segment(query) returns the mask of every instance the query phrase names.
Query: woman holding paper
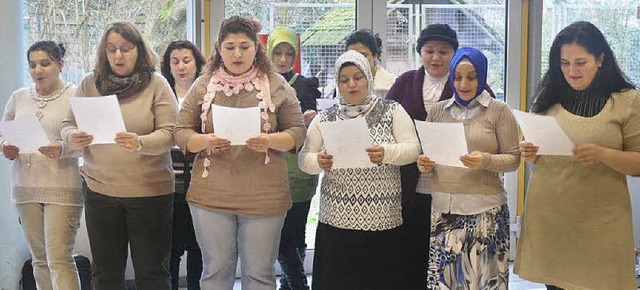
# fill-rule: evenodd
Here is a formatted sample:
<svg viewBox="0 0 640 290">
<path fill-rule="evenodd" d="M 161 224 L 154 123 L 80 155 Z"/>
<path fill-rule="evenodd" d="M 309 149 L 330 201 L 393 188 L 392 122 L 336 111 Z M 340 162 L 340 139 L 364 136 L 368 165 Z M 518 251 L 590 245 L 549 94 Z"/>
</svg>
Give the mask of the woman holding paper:
<svg viewBox="0 0 640 290">
<path fill-rule="evenodd" d="M 304 261 L 306 253 L 305 232 L 311 200 L 315 194 L 319 176 L 306 174 L 300 170 L 297 164 L 297 153 L 286 152 L 285 157 L 287 164 L 291 195 L 293 204 L 291 209 L 287 212 L 281 235 L 278 258 L 283 274 L 280 280 L 280 290 L 298 290 L 309 289 L 304 268 Z M 299 52 L 298 37 L 292 29 L 285 27 L 275 27 L 269 35 L 267 45 L 267 54 L 271 58 L 275 71 L 281 74 L 296 91 L 297 97 L 300 102 L 305 125 L 308 125 L 315 116 L 317 111 L 316 100 L 321 94 L 318 88 L 319 83 L 316 77 L 305 77 L 293 71 L 294 62 Z"/>
<path fill-rule="evenodd" d="M 82 153 L 69 146 L 64 146 L 60 134 L 61 121 L 67 112 L 70 96 L 74 94 L 76 87 L 63 82 L 60 77 L 64 62 L 65 49 L 62 44 L 57 44 L 52 41 L 38 41 L 28 49 L 27 54 L 30 75 L 34 84 L 14 92 L 7 102 L 2 120 L 6 121 L 37 117 L 48 138 L 52 141 L 51 145 L 38 148 L 41 153 L 23 154 L 17 146 L 8 143 L 0 135 L 0 141 L 4 157 L 12 161 L 11 180 L 12 194 L 11 199 L 16 205 L 23 230 L 31 253 L 34 276 L 38 289 L 80 289 L 78 274 L 73 257 L 76 233 L 79 228 L 83 202 L 81 180 L 78 170 L 78 156 Z"/>
<path fill-rule="evenodd" d="M 451 60 L 449 78 L 454 94 L 453 98 L 436 103 L 427 115 L 427 122 L 462 123 L 469 153 L 459 158 L 465 168 L 440 165 L 430 160 L 428 155 L 421 155 L 416 162 L 421 173 L 416 190 L 419 193 L 432 193 L 431 229 L 429 265 L 427 270 L 427 289 L 489 289 L 508 288 L 509 218 L 506 192 L 502 184 L 501 173 L 517 170 L 520 163 L 518 147 L 519 130 L 515 118 L 506 104 L 491 97 L 485 89 L 487 74 L 487 59 L 480 50 L 469 47 L 462 47 L 456 51 Z"/>
<path fill-rule="evenodd" d="M 298 162 L 301 169 L 310 174 L 325 173 L 321 186 L 320 215 L 317 229 L 313 271 L 313 290 L 333 289 L 401 289 L 401 266 L 402 262 L 399 227 L 402 223 L 401 206 L 400 166 L 413 162 L 420 152 L 419 145 L 412 120 L 398 103 L 373 96 L 373 79 L 367 59 L 357 51 L 347 51 L 337 59 L 335 67 L 339 104 L 319 113 L 309 127 L 306 143 L 300 153 Z M 372 166 L 354 168 L 333 168 L 335 152 L 327 152 L 321 128 L 325 125 L 334 125 L 342 121 L 352 121 L 359 117 L 364 118 L 368 129 L 364 129 L 372 146 L 361 152 Z"/>
<path fill-rule="evenodd" d="M 137 289 L 170 289 L 169 258 L 171 243 L 172 205 L 174 186 L 174 178 L 169 150 L 174 146 L 173 134 L 177 112 L 177 101 L 164 77 L 154 72 L 157 58 L 133 23 L 127 22 L 117 22 L 107 25 L 99 45 L 94 71 L 84 77 L 75 94 L 78 98 L 89 98 L 116 94 L 126 131 L 114 135 L 113 144 L 92 144 L 93 136 L 79 130 L 72 112 L 63 120 L 62 137 L 74 147 L 84 149 L 84 164 L 80 170 L 85 182 L 86 222 L 93 259 L 93 282 L 95 289 L 123 289 L 128 247 L 131 251 Z"/>
<path fill-rule="evenodd" d="M 202 251 L 204 267 L 201 283 L 203 289 L 229 290 L 233 288 L 237 259 L 241 261 L 242 288 L 256 290 L 275 290 L 276 284 L 274 269 L 285 214 L 291 207 L 286 162 L 282 153 L 302 146 L 306 131 L 299 103 L 295 93 L 282 76 L 272 70 L 268 57 L 257 37 L 261 24 L 245 17 L 233 16 L 223 21 L 213 54 L 209 60 L 205 74 L 198 78 L 182 104 L 175 139 L 184 153 L 190 152 L 197 153 L 194 163 L 193 176 L 187 194 L 198 242 Z M 214 132 L 214 118 L 220 126 L 229 123 L 216 120 L 216 114 L 211 113 L 212 105 L 236 109 L 256 109 L 256 117 L 260 120 L 258 129 L 262 133 L 245 141 L 246 145 L 231 146 L 231 142 L 219 136 L 227 132 Z"/>
<path fill-rule="evenodd" d="M 526 141 L 521 142 L 520 149 L 523 158 L 534 165 L 528 187 L 525 212 L 514 271 L 524 279 L 547 284 L 549 289 L 636 289 L 636 282 L 634 268 L 634 244 L 629 193 L 626 180 L 627 175 L 640 176 L 640 94 L 621 71 L 612 50 L 600 30 L 589 22 L 575 22 L 560 31 L 553 41 L 549 55 L 549 67 L 540 84 L 531 112 L 555 117 L 560 126 L 574 143 L 573 156 L 537 156 L 538 147 Z"/>
</svg>

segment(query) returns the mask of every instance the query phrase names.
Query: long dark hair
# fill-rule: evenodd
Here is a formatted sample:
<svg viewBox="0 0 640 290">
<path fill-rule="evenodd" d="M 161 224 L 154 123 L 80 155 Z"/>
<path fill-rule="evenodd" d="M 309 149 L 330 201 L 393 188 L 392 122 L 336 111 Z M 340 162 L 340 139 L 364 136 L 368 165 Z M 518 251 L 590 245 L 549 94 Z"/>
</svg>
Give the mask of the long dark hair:
<svg viewBox="0 0 640 290">
<path fill-rule="evenodd" d="M 177 40 L 171 42 L 167 47 L 163 55 L 161 63 L 161 71 L 162 75 L 166 78 L 175 94 L 175 80 L 171 72 L 170 59 L 170 55 L 174 50 L 181 49 L 189 49 L 193 54 L 196 66 L 196 78 L 199 76 L 205 63 L 204 57 L 199 49 L 191 42 L 187 40 Z"/>
<path fill-rule="evenodd" d="M 268 74 L 272 72 L 271 62 L 267 56 L 266 50 L 260 41 L 258 41 L 257 35 L 261 29 L 261 25 L 259 22 L 249 18 L 240 16 L 231 16 L 222 22 L 216 47 L 216 52 L 212 54 L 207 63 L 206 68 L 206 72 L 210 73 L 215 71 L 224 65 L 220 54 L 219 47 L 229 34 L 244 34 L 256 44 L 255 64 L 259 72 L 264 74 Z"/>
<path fill-rule="evenodd" d="M 596 58 L 603 54 L 604 59 L 602 64 L 588 88 L 587 88 L 589 96 L 596 97 L 605 97 L 610 95 L 611 93 L 626 90 L 634 87 L 627 77 L 620 69 L 618 65 L 614 54 L 601 31 L 590 22 L 582 21 L 577 21 L 561 30 L 555 38 L 552 44 L 549 55 L 549 67 L 539 84 L 534 102 L 532 106 L 531 111 L 535 113 L 543 113 L 556 104 L 572 96 L 573 90 L 567 82 L 561 70 L 560 64 L 561 60 L 561 47 L 566 44 L 576 44 L 583 47 Z"/>
</svg>

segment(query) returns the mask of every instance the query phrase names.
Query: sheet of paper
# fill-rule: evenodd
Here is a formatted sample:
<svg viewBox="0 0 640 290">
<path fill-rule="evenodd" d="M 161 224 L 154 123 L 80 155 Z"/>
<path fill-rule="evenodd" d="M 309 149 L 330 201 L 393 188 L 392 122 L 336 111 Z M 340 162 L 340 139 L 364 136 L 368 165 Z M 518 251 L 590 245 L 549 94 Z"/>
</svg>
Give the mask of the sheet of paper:
<svg viewBox="0 0 640 290">
<path fill-rule="evenodd" d="M 333 106 L 333 105 L 338 103 L 338 101 L 337 99 L 327 98 L 319 98 L 321 99 L 316 99 L 317 103 L 317 107 L 318 111 L 324 110 Z"/>
<path fill-rule="evenodd" d="M 115 144 L 114 140 L 117 133 L 126 131 L 120 107 L 116 95 L 98 97 L 74 97 L 70 98 L 70 105 L 76 120 L 79 130 L 83 131 L 94 137 L 92 144 Z"/>
<path fill-rule="evenodd" d="M 421 143 L 423 154 L 427 155 L 431 160 L 440 165 L 468 168 L 459 160 L 461 156 L 468 154 L 468 149 L 464 131 L 464 125 L 461 123 L 443 123 L 425 122 L 416 120 L 415 124 Z"/>
<path fill-rule="evenodd" d="M 367 126 L 365 118 L 360 117 L 348 120 L 340 120 L 332 122 L 322 122 L 318 123 L 319 127 L 321 131 L 327 153 L 333 156 L 333 169 L 344 168 L 363 168 L 377 166 L 370 161 L 366 149 L 372 146 L 369 136 L 369 130 Z"/>
<path fill-rule="evenodd" d="M 216 136 L 230 141 L 232 145 L 246 145 L 246 140 L 259 136 L 261 133 L 260 107 L 239 108 L 225 107 L 223 106 L 213 105 L 211 110 L 213 117 L 213 128 Z"/>
<path fill-rule="evenodd" d="M 28 118 L 18 119 L 10 121 L 4 121 L 0 122 L 0 133 L 9 145 L 13 145 L 19 148 L 19 154 L 26 154 L 37 153 L 39 147 L 50 145 L 50 141 L 47 136 L 41 124 L 37 118 L 34 116 Z"/>
<path fill-rule="evenodd" d="M 552 116 L 538 115 L 524 112 L 517 110 L 513 110 L 514 115 L 524 135 L 525 140 L 539 147 L 537 155 L 565 155 L 569 156 L 573 155 L 571 150 L 574 146 L 573 143 L 558 124 L 556 119 Z"/>
</svg>

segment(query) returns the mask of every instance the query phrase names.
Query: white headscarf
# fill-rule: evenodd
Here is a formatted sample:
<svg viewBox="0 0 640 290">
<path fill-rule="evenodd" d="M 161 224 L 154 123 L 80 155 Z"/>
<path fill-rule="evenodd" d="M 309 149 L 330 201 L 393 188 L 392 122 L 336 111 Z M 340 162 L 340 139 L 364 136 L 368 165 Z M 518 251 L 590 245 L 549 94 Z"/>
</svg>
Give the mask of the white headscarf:
<svg viewBox="0 0 640 290">
<path fill-rule="evenodd" d="M 339 109 L 338 114 L 341 119 L 351 119 L 365 114 L 369 109 L 372 106 L 376 103 L 378 98 L 373 93 L 374 81 L 368 60 L 360 53 L 356 51 L 350 50 L 338 57 L 335 64 L 335 79 L 337 84 L 339 81 L 339 75 L 341 67 L 346 63 L 352 63 L 364 73 L 368 84 L 367 91 L 367 95 L 362 104 L 356 105 L 350 104 L 345 100 L 340 91 L 339 86 L 336 91 L 339 102 Z"/>
</svg>

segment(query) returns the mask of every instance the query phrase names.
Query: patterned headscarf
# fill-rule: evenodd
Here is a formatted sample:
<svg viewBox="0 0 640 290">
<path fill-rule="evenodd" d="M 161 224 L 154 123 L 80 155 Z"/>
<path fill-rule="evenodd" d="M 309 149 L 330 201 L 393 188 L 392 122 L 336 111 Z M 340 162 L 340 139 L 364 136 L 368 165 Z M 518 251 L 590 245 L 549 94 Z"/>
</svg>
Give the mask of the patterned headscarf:
<svg viewBox="0 0 640 290">
<path fill-rule="evenodd" d="M 272 56 L 273 50 L 278 44 L 283 43 L 287 43 L 291 45 L 296 55 L 293 57 L 297 56 L 299 50 L 298 43 L 298 39 L 296 33 L 292 29 L 285 27 L 275 27 L 271 32 L 268 37 L 267 44 L 267 53 L 269 58 L 273 57 Z"/>
<path fill-rule="evenodd" d="M 481 51 L 475 48 L 469 47 L 461 47 L 456 51 L 451 60 L 449 79 L 450 84 L 457 102 L 466 107 L 473 99 L 466 101 L 460 98 L 454 84 L 455 74 L 455 70 L 459 63 L 464 59 L 468 59 L 475 68 L 477 75 L 478 84 L 474 98 L 481 94 L 485 89 L 486 85 L 488 64 L 487 59 Z"/>
<path fill-rule="evenodd" d="M 373 93 L 374 80 L 370 68 L 368 60 L 360 53 L 356 51 L 350 50 L 344 53 L 336 60 L 335 67 L 335 80 L 337 84 L 339 81 L 339 74 L 342 66 L 346 63 L 352 63 L 361 70 L 364 74 L 368 83 L 367 94 L 362 104 L 356 105 L 347 103 L 339 89 L 336 90 L 337 97 L 339 101 L 339 116 L 343 119 L 349 119 L 357 117 L 367 112 L 370 106 L 376 103 L 377 98 Z"/>
</svg>

